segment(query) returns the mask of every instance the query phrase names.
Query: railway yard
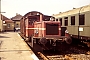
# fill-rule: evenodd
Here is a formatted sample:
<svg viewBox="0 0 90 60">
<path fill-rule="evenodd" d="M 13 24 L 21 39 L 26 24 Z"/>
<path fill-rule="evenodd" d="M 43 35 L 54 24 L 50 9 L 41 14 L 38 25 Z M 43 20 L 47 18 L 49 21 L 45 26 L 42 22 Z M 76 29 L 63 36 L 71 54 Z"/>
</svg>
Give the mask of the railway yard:
<svg viewBox="0 0 90 60">
<path fill-rule="evenodd" d="M 1 14 L 0 25 L 0 60 L 90 60 L 90 26 L 90 4 L 88 5 L 77 8 L 74 8 L 64 12 L 60 12 L 56 14 L 50 15 L 43 14 L 42 12 L 36 11 L 31 11 L 26 13 L 23 16 L 17 13 L 16 12 L 16 16 L 11 18 L 10 19 Z M 33 8 L 28 5 L 30 9 Z M 34 2 L 35 4 L 33 4 L 33 5 L 37 4 Z M 44 5 L 47 6 L 47 4 Z M 36 6 L 32 7 L 34 8 Z M 40 4 L 42 5 L 41 2 Z M 24 5 L 26 5 L 25 3 Z M 54 5 L 56 5 L 55 3 Z M 47 8 L 49 8 L 48 6 Z M 45 8 L 44 9 L 45 11 Z"/>
</svg>

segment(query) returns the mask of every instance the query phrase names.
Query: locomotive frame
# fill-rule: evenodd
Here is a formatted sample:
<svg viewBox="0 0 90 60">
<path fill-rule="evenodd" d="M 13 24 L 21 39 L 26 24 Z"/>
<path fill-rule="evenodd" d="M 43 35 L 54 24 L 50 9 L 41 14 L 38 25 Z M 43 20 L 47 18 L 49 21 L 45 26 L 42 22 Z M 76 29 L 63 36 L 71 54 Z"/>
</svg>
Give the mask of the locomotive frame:
<svg viewBox="0 0 90 60">
<path fill-rule="evenodd" d="M 20 29 L 21 34 L 25 39 L 25 40 L 29 42 L 32 47 L 34 48 L 34 44 L 38 44 L 44 46 L 42 47 L 45 51 L 46 49 L 49 50 L 47 49 L 52 49 L 56 47 L 58 42 L 60 43 L 65 42 L 68 44 L 71 44 L 72 40 L 69 34 L 67 32 L 65 35 L 65 30 L 67 29 L 62 30 L 61 25 L 61 23 L 57 21 L 57 22 L 51 20 L 50 22 L 50 18 L 55 18 L 51 16 L 43 15 L 42 13 L 35 11 L 31 11 L 33 12 L 30 12 L 24 15 L 24 17 L 22 17 L 21 21 L 20 19 L 20 23 L 21 31 Z M 51 29 L 50 28 L 54 30 L 54 32 L 49 30 Z M 63 31 L 64 34 L 62 34 Z"/>
</svg>

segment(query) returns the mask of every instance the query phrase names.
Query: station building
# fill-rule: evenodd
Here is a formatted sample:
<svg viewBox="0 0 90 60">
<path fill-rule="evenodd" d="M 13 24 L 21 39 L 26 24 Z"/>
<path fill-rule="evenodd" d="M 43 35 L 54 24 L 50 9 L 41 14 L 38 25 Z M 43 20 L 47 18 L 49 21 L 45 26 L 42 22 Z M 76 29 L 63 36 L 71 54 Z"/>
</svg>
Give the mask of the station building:
<svg viewBox="0 0 90 60">
<path fill-rule="evenodd" d="M 14 23 L 14 21 L 13 21 L 1 14 L 0 27 L 0 32 L 7 31 L 13 31 Z"/>
<path fill-rule="evenodd" d="M 0 17 L 0 32 L 10 31 L 14 31 L 14 26 L 15 28 L 15 29 L 20 30 L 20 21 L 22 17 L 23 16 L 19 14 L 17 13 L 16 12 L 16 16 L 15 16 L 10 19 L 5 16 L 1 14 Z"/>
<path fill-rule="evenodd" d="M 3 15 L 1 15 L 2 25 L 2 31 L 13 31 L 14 25 L 14 21 L 10 20 L 10 19 Z"/>
<path fill-rule="evenodd" d="M 11 20 L 14 21 L 14 25 L 15 29 L 20 30 L 20 21 L 23 16 L 17 13 L 16 12 L 16 16 L 12 17 Z"/>
</svg>

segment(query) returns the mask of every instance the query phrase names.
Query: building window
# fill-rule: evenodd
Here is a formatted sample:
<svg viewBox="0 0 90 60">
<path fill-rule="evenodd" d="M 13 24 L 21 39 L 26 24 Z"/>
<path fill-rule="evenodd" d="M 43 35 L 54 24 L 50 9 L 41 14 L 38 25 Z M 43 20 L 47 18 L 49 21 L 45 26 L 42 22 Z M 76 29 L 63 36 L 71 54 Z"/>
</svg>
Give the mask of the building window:
<svg viewBox="0 0 90 60">
<path fill-rule="evenodd" d="M 35 17 L 33 18 L 29 18 L 28 23 L 29 25 L 33 25 L 36 20 L 37 22 L 37 18 Z"/>
<path fill-rule="evenodd" d="M 59 20 L 62 26 L 62 18 L 59 19 Z"/>
<path fill-rule="evenodd" d="M 83 14 L 84 15 L 79 15 L 79 25 L 85 25 L 85 15 Z"/>
<path fill-rule="evenodd" d="M 55 20 L 58 21 L 58 19 Z"/>
<path fill-rule="evenodd" d="M 31 21 L 27 22 L 30 24 L 28 25 L 32 25 L 32 22 Z"/>
<path fill-rule="evenodd" d="M 19 24 L 16 24 L 16 27 L 19 27 Z"/>
<path fill-rule="evenodd" d="M 54 19 L 53 21 L 55 21 Z"/>
<path fill-rule="evenodd" d="M 7 24 L 7 27 L 10 28 L 10 24 Z"/>
<path fill-rule="evenodd" d="M 66 17 L 64 18 L 65 22 L 65 26 L 68 26 L 68 17 Z"/>
<path fill-rule="evenodd" d="M 71 16 L 71 25 L 75 25 L 75 16 Z"/>
</svg>

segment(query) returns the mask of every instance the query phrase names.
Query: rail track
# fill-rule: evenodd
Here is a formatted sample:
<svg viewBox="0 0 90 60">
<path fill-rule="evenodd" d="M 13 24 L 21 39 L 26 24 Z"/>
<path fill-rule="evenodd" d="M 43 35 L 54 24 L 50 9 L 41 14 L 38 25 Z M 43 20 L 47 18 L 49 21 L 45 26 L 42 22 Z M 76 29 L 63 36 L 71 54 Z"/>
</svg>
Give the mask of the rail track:
<svg viewBox="0 0 90 60">
<path fill-rule="evenodd" d="M 65 58 L 69 60 L 90 60 L 90 55 L 82 54 L 67 54 L 69 55 L 65 55 Z"/>
<path fill-rule="evenodd" d="M 82 46 L 82 47 L 79 45 L 72 45 L 74 44 L 71 45 L 67 48 L 63 50 L 61 48 L 61 51 L 53 50 L 46 51 L 40 52 L 35 52 L 36 56 L 40 59 L 38 60 L 90 60 L 90 48 Z M 30 46 L 30 45 L 29 44 L 29 46 Z"/>
<path fill-rule="evenodd" d="M 57 51 L 48 51 L 43 54 L 50 60 L 90 60 L 90 48 L 85 46 L 77 45 L 72 45 L 74 44 L 70 45 L 70 46 L 67 50 Z"/>
<path fill-rule="evenodd" d="M 30 43 L 27 42 L 28 46 L 31 48 L 34 53 L 38 58 L 40 60 L 48 60 L 48 58 L 41 52 L 37 52 L 34 50 L 33 49 L 30 44 Z"/>
<path fill-rule="evenodd" d="M 59 47 L 60 51 L 54 50 L 47 51 L 39 52 L 35 52 L 36 56 L 40 59 L 38 60 L 90 60 L 90 48 L 87 47 L 82 45 L 82 44 L 77 45 L 79 44 L 71 44 L 71 46 L 70 44 L 68 48 L 66 44 L 66 46 L 62 46 L 65 47 L 67 47 L 67 48 L 63 50 L 62 47 L 60 48 Z M 30 47 L 30 46 L 28 43 L 29 47 Z M 33 49 L 32 48 L 32 50 L 33 50 Z"/>
<path fill-rule="evenodd" d="M 48 56 L 46 57 L 50 60 L 66 60 L 66 58 L 62 55 L 55 55 L 53 56 Z"/>
<path fill-rule="evenodd" d="M 40 56 L 38 56 L 40 60 L 47 60 L 49 59 L 40 52 L 38 52 L 38 55 Z"/>
</svg>

